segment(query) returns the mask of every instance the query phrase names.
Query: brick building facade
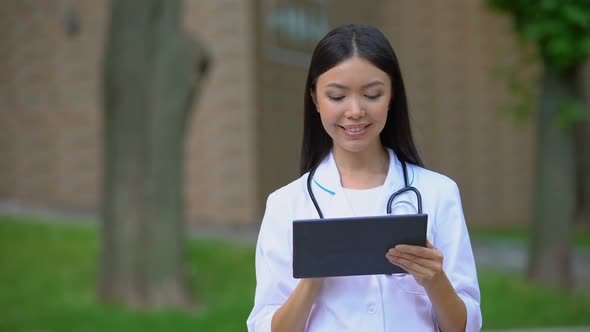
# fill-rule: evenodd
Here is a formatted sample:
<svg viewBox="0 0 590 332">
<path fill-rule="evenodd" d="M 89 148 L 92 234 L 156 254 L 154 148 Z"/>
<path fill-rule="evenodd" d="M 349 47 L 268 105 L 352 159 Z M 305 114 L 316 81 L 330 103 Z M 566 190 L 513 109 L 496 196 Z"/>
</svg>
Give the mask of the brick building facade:
<svg viewBox="0 0 590 332">
<path fill-rule="evenodd" d="M 519 68 L 520 52 L 507 19 L 487 12 L 483 0 L 419 1 L 351 0 L 332 1 L 328 0 L 184 0 L 185 29 L 206 44 L 213 58 L 212 71 L 191 119 L 186 145 L 186 183 L 187 215 L 190 223 L 221 223 L 235 225 L 254 225 L 259 223 L 267 193 L 297 178 L 302 122 L 302 100 L 306 60 L 318 34 L 327 29 L 350 22 L 364 22 L 377 26 L 389 37 L 399 57 L 408 93 L 413 123 L 418 146 L 428 167 L 448 175 L 459 182 L 468 223 L 482 225 L 523 224 L 528 221 L 532 192 L 534 153 L 531 125 L 516 126 L 510 116 L 499 112 L 511 99 L 505 88 L 507 83 L 494 75 L 500 68 Z M 0 10 L 0 202 L 29 208 L 94 214 L 99 204 L 101 162 L 100 69 L 108 12 L 108 1 L 40 0 L 6 0 Z"/>
</svg>

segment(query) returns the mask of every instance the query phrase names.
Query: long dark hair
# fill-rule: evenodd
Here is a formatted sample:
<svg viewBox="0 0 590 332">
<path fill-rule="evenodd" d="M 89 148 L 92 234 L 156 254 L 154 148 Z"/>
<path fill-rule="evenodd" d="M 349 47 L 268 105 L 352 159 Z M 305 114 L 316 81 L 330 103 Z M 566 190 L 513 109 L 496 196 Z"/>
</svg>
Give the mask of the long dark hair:
<svg viewBox="0 0 590 332">
<path fill-rule="evenodd" d="M 337 28 L 328 33 L 316 46 L 312 56 L 307 78 L 304 97 L 304 126 L 302 147 L 300 161 L 300 173 L 304 174 L 317 166 L 326 156 L 332 147 L 332 140 L 322 126 L 321 119 L 311 95 L 311 91 L 316 89 L 316 82 L 319 76 L 333 67 L 350 58 L 357 56 L 370 62 L 388 75 L 392 83 L 392 94 L 385 126 L 380 135 L 381 143 L 385 146 L 393 149 L 398 158 L 402 161 L 421 166 L 423 165 L 413 141 L 409 119 L 407 100 L 400 68 L 395 52 L 385 36 L 377 29 L 371 26 L 354 24 Z"/>
</svg>

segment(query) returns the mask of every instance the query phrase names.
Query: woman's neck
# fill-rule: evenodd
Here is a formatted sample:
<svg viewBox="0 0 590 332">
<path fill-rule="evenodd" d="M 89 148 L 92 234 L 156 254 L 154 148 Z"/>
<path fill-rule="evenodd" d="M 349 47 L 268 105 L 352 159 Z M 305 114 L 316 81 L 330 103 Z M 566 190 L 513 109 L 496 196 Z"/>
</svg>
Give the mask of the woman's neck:
<svg viewBox="0 0 590 332">
<path fill-rule="evenodd" d="M 367 149 L 361 152 L 351 152 L 334 145 L 333 152 L 335 161 L 340 174 L 341 184 L 344 188 L 357 189 L 368 189 L 377 187 L 383 185 L 387 176 L 389 168 L 389 155 L 386 149 L 380 144 L 373 148 Z"/>
</svg>

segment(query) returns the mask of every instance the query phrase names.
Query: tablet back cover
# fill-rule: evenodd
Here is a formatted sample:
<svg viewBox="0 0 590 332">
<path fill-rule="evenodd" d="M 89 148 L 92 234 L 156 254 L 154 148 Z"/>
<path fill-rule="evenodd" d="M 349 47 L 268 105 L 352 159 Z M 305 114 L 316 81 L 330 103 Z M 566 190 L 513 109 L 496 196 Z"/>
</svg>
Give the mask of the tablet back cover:
<svg viewBox="0 0 590 332">
<path fill-rule="evenodd" d="M 297 220 L 293 220 L 293 278 L 306 278 L 382 274 L 407 273 L 401 268 L 392 264 L 386 259 L 385 255 L 388 250 L 398 244 L 405 244 L 426 246 L 427 214 L 414 214 L 410 215 L 392 215 L 365 217 Z"/>
</svg>

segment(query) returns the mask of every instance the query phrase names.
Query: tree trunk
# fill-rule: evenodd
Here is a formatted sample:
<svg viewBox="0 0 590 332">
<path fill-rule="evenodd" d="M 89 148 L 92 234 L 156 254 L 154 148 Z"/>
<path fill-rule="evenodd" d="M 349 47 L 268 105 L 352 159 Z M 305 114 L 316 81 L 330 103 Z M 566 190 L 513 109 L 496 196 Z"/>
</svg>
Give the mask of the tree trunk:
<svg viewBox="0 0 590 332">
<path fill-rule="evenodd" d="M 537 127 L 537 147 L 536 180 L 537 187 L 535 193 L 531 247 L 528 271 L 529 278 L 550 285 L 560 287 L 572 287 L 571 243 L 572 231 L 575 213 L 575 197 L 576 193 L 575 178 L 575 166 L 573 132 L 572 127 L 560 128 L 557 124 L 558 116 L 563 99 L 572 94 L 572 74 L 559 72 L 545 65 L 545 71 Z"/>
<path fill-rule="evenodd" d="M 98 295 L 101 300 L 126 304 L 136 308 L 189 307 L 195 304 L 188 287 L 184 264 L 182 167 L 185 125 L 207 64 L 207 57 L 202 47 L 190 42 L 182 30 L 180 4 L 179 0 L 112 0 L 111 14 L 103 67 L 104 127 L 104 166 L 101 217 L 102 221 L 100 270 Z"/>
<path fill-rule="evenodd" d="M 576 151 L 578 184 L 577 211 L 577 219 L 580 224 L 590 227 L 590 60 L 580 67 L 582 68 L 577 72 L 576 87 L 576 94 L 581 101 L 586 115 L 580 122 L 575 125 L 575 143 Z"/>
</svg>

